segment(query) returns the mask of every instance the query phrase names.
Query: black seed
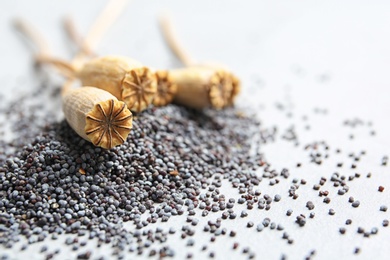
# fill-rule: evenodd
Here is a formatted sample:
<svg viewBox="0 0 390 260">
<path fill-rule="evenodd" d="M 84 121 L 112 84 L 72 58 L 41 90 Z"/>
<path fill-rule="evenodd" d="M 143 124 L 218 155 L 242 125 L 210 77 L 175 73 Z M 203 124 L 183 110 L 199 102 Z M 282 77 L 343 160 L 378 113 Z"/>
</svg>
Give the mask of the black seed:
<svg viewBox="0 0 390 260">
<path fill-rule="evenodd" d="M 357 200 L 353 202 L 352 205 L 352 206 L 356 208 L 359 207 L 360 203 L 361 202 Z"/>
<path fill-rule="evenodd" d="M 312 201 L 308 201 L 306 204 L 306 206 L 309 210 L 313 210 L 315 207 Z"/>
</svg>

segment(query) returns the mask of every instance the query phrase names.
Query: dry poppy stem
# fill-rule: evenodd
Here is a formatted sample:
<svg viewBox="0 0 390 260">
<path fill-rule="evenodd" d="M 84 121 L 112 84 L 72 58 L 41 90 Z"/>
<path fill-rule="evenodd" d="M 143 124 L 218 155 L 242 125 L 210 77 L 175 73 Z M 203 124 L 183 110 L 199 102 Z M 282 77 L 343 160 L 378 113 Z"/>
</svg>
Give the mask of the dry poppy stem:
<svg viewBox="0 0 390 260">
<path fill-rule="evenodd" d="M 236 97 L 240 90 L 240 83 L 237 77 L 227 70 L 223 66 L 211 64 L 195 64 L 188 53 L 179 42 L 170 19 L 167 15 L 163 15 L 159 18 L 161 30 L 165 40 L 172 51 L 187 68 L 171 70 L 170 75 L 173 82 L 177 84 L 178 88 L 177 93 L 174 99 L 175 102 L 186 106 L 198 109 L 209 107 L 220 109 L 233 104 Z"/>
<path fill-rule="evenodd" d="M 113 24 L 117 19 L 121 13 L 125 8 L 126 5 L 129 4 L 129 0 L 117 0 L 113 1 L 110 1 L 103 11 L 95 21 L 91 28 L 87 34 L 84 41 L 84 45 L 87 46 L 93 51 L 97 44 L 101 39 L 106 32 Z"/>
<path fill-rule="evenodd" d="M 101 39 L 105 33 L 112 25 L 120 14 L 125 8 L 125 7 L 129 2 L 129 0 L 113 0 L 115 1 L 110 1 L 95 21 L 86 35 L 82 45 L 84 50 L 86 49 L 90 53 L 93 53 L 95 48 L 97 44 Z M 83 60 L 85 55 L 89 53 L 80 52 L 76 57 L 72 63 L 77 69 Z"/>
<path fill-rule="evenodd" d="M 65 17 L 64 22 L 64 29 L 71 41 L 73 41 L 79 49 L 79 55 L 83 54 L 92 57 L 97 56 L 94 49 L 97 47 L 97 43 L 99 42 L 103 35 L 114 22 L 117 16 L 119 16 L 121 11 L 122 11 L 129 0 L 122 1 L 117 1 L 110 5 L 106 7 L 104 12 L 101 13 L 101 14 L 89 31 L 87 35 L 84 40 L 81 35 L 77 30 L 73 20 L 70 16 Z"/>
<path fill-rule="evenodd" d="M 37 50 L 34 52 L 44 55 L 48 56 L 48 53 L 50 53 L 50 49 L 47 43 L 47 42 L 41 34 L 34 28 L 30 25 L 25 22 L 21 19 L 15 19 L 13 23 L 14 27 L 24 35 L 27 39 L 28 41 L 33 43 L 33 46 L 35 46 Z"/>
<path fill-rule="evenodd" d="M 47 42 L 41 34 L 30 24 L 26 22 L 22 19 L 15 19 L 14 24 L 15 28 L 19 31 L 28 39 L 30 39 L 30 42 L 34 43 L 35 49 L 35 60 L 38 64 L 45 63 L 49 63 L 54 65 L 54 66 L 60 73 L 66 77 L 72 77 L 74 74 L 74 69 L 67 61 L 57 58 L 53 58 L 50 54 L 50 49 Z"/>
<path fill-rule="evenodd" d="M 72 42 L 74 42 L 79 50 L 79 52 L 81 52 L 88 56 L 96 56 L 96 55 L 90 48 L 90 46 L 87 46 L 80 34 L 77 31 L 74 24 L 73 19 L 70 18 L 72 17 L 67 16 L 64 20 L 64 27 L 65 31 Z"/>
<path fill-rule="evenodd" d="M 171 20 L 168 14 L 165 14 L 161 15 L 159 20 L 161 29 L 165 40 L 168 45 L 178 59 L 186 66 L 190 66 L 194 65 L 193 59 L 191 58 L 189 54 L 183 47 L 180 43 L 178 39 L 177 35 L 173 28 Z"/>
</svg>

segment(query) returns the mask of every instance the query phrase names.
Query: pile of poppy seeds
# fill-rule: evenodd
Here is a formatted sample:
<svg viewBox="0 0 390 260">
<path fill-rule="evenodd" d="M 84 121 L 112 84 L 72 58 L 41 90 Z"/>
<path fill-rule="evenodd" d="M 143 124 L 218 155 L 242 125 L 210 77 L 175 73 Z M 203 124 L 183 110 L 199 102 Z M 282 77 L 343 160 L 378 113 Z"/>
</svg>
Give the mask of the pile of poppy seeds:
<svg viewBox="0 0 390 260">
<path fill-rule="evenodd" d="M 331 205 L 333 200 L 352 209 L 359 208 L 361 198 L 354 198 L 350 193 L 349 183 L 360 178 L 370 179 L 373 173 L 359 171 L 359 163 L 367 155 L 365 150 L 349 153 L 334 165 L 335 172 L 321 172 L 319 167 L 309 180 L 300 177 L 300 171 L 306 165 L 321 167 L 330 157 L 348 153 L 340 148 L 331 146 L 324 140 L 307 143 L 300 143 L 299 132 L 312 130 L 306 115 L 302 119 L 304 130 L 297 130 L 298 122 L 292 127 L 265 126 L 247 109 L 230 108 L 220 111 L 210 110 L 198 111 L 175 105 L 149 109 L 135 116 L 131 133 L 125 143 L 110 150 L 99 149 L 78 136 L 65 121 L 58 121 L 54 114 L 38 115 L 44 104 L 20 107 L 19 104 L 34 96 L 38 97 L 45 88 L 2 105 L 1 112 L 17 137 L 10 140 L 1 139 L 0 166 L 0 242 L 2 259 L 8 259 L 13 251 L 25 252 L 32 248 L 48 260 L 71 254 L 79 259 L 107 259 L 113 257 L 123 259 L 136 256 L 172 257 L 179 256 L 189 258 L 198 256 L 217 258 L 236 252 L 250 259 L 261 256 L 256 240 L 262 236 L 277 236 L 286 247 L 295 247 L 297 238 L 287 231 L 292 229 L 301 236 L 306 228 L 311 232 L 310 223 L 320 215 L 320 221 L 332 221 L 332 217 L 340 212 Z M 348 214 L 338 230 L 323 230 L 344 236 L 349 233 L 366 238 L 375 236 L 389 225 L 387 205 L 379 204 L 376 210 L 384 213 L 381 222 L 352 230 L 349 226 L 355 224 L 353 217 L 362 213 Z M 292 165 L 274 167 L 268 160 L 266 145 L 284 142 L 308 155 Z M 376 133 L 371 124 L 358 119 L 345 120 L 343 127 L 366 127 L 367 132 L 374 138 Z M 318 243 L 318 248 L 308 246 L 302 257 L 310 259 L 322 249 Z M 280 259 L 287 259 L 289 254 L 278 245 L 264 250 L 275 250 Z M 289 119 L 293 115 L 278 103 L 274 110 Z M 378 167 L 386 167 L 389 161 L 386 154 L 378 159 Z M 380 195 L 387 193 L 387 187 L 378 184 L 376 192 Z M 315 109 L 312 116 L 326 116 L 327 110 Z M 274 209 L 278 212 L 278 219 L 271 219 L 266 215 Z M 354 244 L 349 255 L 359 254 L 362 249 Z M 220 241 L 225 244 L 225 251 L 218 251 L 214 245 Z M 179 238 L 184 246 L 169 243 L 172 237 Z M 291 207 L 283 208 L 278 206 L 282 200 L 288 200 Z M 48 246 L 49 241 L 62 241 L 59 247 Z M 109 254 L 104 255 L 97 249 L 108 246 Z M 300 190 L 306 195 L 311 200 L 300 200 Z M 341 173 L 343 168 L 355 173 L 348 175 Z M 59 100 L 58 89 L 52 95 Z M 2 125 L 1 132 L 11 130 Z M 201 233 L 203 240 L 194 239 Z M 254 239 L 243 240 L 247 236 Z"/>
</svg>

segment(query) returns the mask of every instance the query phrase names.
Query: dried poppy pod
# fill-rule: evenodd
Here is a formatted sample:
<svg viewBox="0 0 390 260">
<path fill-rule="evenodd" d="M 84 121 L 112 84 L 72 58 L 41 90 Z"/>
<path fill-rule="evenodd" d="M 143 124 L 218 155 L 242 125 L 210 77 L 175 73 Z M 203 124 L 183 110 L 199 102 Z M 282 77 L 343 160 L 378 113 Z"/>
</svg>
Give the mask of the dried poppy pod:
<svg viewBox="0 0 390 260">
<path fill-rule="evenodd" d="M 63 111 L 66 119 L 69 124 L 78 135 L 96 145 L 106 149 L 110 149 L 125 142 L 126 139 L 132 127 L 132 114 L 127 108 L 126 104 L 115 97 L 106 91 L 93 87 L 83 87 L 81 88 L 71 89 L 64 91 L 62 96 L 63 106 Z"/>
<path fill-rule="evenodd" d="M 221 109 L 229 105 L 232 101 L 233 89 L 233 79 L 230 73 L 220 69 L 214 69 L 203 66 L 196 66 L 190 67 L 172 70 L 170 72 L 173 82 L 177 84 L 178 89 L 174 99 L 174 102 L 191 108 L 200 109 L 209 107 L 217 109 Z"/>
<path fill-rule="evenodd" d="M 199 64 L 196 66 L 222 71 L 225 76 L 225 77 L 230 78 L 230 81 L 232 85 L 232 88 L 230 93 L 230 97 L 229 97 L 226 105 L 228 106 L 232 106 L 237 96 L 241 91 L 241 83 L 238 77 L 234 74 L 230 72 L 230 71 L 225 65 L 214 62 L 208 62 L 206 63 Z"/>
<path fill-rule="evenodd" d="M 157 89 L 157 83 L 155 74 L 148 68 L 143 66 L 139 62 L 129 58 L 114 56 L 106 56 L 93 59 L 85 63 L 76 73 L 76 77 L 80 79 L 83 85 L 96 87 L 107 91 L 114 95 L 118 99 L 124 101 L 130 110 L 137 112 L 139 112 L 147 108 L 152 102 L 155 96 Z"/>
<path fill-rule="evenodd" d="M 161 28 L 165 41 L 176 56 L 187 68 L 172 70 L 171 73 L 173 80 L 178 86 L 178 90 L 174 100 L 177 103 L 190 107 L 200 109 L 210 107 L 220 109 L 233 105 L 235 98 L 240 91 L 240 83 L 237 77 L 222 65 L 213 63 L 196 64 L 179 42 L 172 28 L 172 25 L 167 15 L 161 15 L 160 20 Z"/>
<path fill-rule="evenodd" d="M 177 92 L 177 85 L 172 79 L 170 72 L 166 70 L 160 70 L 155 72 L 155 73 L 157 80 L 157 92 L 155 97 L 153 101 L 153 105 L 158 106 L 164 106 L 172 102 Z"/>
</svg>

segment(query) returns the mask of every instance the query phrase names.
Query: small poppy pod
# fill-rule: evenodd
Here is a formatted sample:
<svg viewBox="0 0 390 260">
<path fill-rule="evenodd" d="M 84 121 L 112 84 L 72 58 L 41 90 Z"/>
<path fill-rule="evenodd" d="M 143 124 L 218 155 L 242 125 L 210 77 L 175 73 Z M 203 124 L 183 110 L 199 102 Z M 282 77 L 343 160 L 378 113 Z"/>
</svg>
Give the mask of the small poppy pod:
<svg viewBox="0 0 390 260">
<path fill-rule="evenodd" d="M 157 91 L 155 97 L 153 101 L 153 105 L 158 106 L 163 106 L 167 105 L 172 102 L 177 92 L 177 85 L 172 79 L 170 72 L 167 70 L 157 70 L 155 73 L 157 81 Z"/>
<path fill-rule="evenodd" d="M 217 62 L 208 62 L 200 64 L 196 66 L 203 67 L 218 70 L 222 70 L 226 76 L 226 77 L 230 78 L 232 86 L 232 89 L 230 97 L 228 99 L 227 105 L 230 106 L 234 105 L 235 100 L 238 95 L 241 91 L 241 83 L 239 79 L 235 74 L 231 73 L 229 69 L 224 65 Z"/>
<path fill-rule="evenodd" d="M 130 110 L 136 112 L 140 112 L 148 107 L 152 102 L 155 96 L 157 89 L 157 83 L 155 74 L 151 70 L 135 60 L 128 58 L 116 56 L 106 56 L 102 57 L 96 58 L 85 63 L 77 72 L 77 76 L 81 81 L 83 86 L 94 86 L 109 92 L 118 99 L 124 101 Z"/>
<path fill-rule="evenodd" d="M 171 70 L 170 72 L 173 82 L 177 84 L 178 89 L 174 99 L 174 102 L 185 106 L 197 109 L 201 109 L 209 107 L 217 109 L 221 109 L 229 105 L 233 102 L 234 88 L 238 88 L 239 85 L 238 80 L 232 77 L 232 74 L 222 69 L 216 69 L 204 66 L 192 66 L 179 69 Z M 237 86 L 233 87 L 235 83 Z"/>
<path fill-rule="evenodd" d="M 81 137 L 97 146 L 107 149 L 110 149 L 125 142 L 126 139 L 132 127 L 132 114 L 124 102 L 120 101 L 114 96 L 106 91 L 93 87 L 81 87 L 83 88 L 70 89 L 63 93 L 62 97 L 64 114 L 67 121 L 73 130 Z"/>
</svg>

